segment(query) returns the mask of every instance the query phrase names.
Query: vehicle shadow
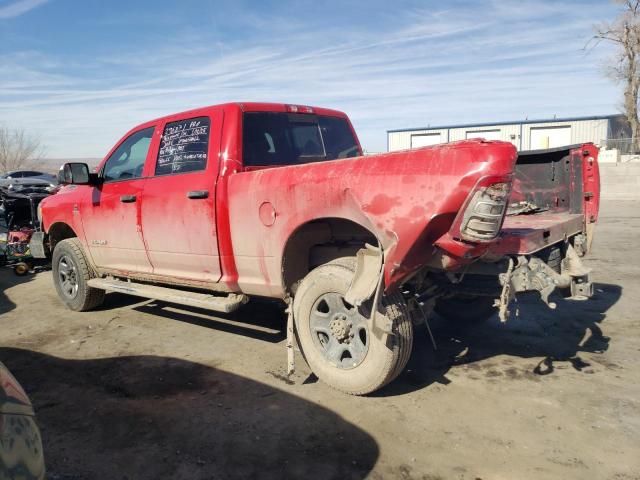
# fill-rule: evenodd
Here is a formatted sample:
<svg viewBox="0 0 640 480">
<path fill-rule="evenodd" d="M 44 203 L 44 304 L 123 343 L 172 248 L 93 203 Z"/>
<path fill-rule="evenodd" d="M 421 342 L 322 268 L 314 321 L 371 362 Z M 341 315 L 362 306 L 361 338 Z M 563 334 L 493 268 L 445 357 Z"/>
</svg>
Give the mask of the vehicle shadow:
<svg viewBox="0 0 640 480">
<path fill-rule="evenodd" d="M 407 367 L 400 377 L 375 395 L 382 396 L 394 396 L 424 388 L 434 383 L 447 384 L 451 381 L 445 376 L 452 366 L 466 364 L 470 369 L 480 370 L 485 369 L 484 375 L 537 379 L 542 375 L 553 374 L 557 362 L 566 362 L 574 368 L 581 371 L 591 366 L 580 357 L 581 352 L 599 353 L 608 350 L 610 338 L 604 335 L 600 325 L 606 317 L 606 313 L 621 297 L 622 287 L 610 284 L 594 284 L 596 295 L 587 301 L 577 301 L 557 299 L 557 308 L 551 311 L 534 294 L 520 297 L 517 304 L 512 306 L 512 315 L 507 323 L 501 324 L 496 315 L 485 323 L 473 326 L 456 325 L 436 316 L 431 324 L 437 346 L 434 350 L 424 328 L 417 329 L 414 341 L 414 351 Z M 505 363 L 498 366 L 493 362 L 483 365 L 478 362 L 501 355 L 506 355 L 523 358 L 543 357 L 531 371 L 523 371 Z M 519 311 L 516 316 L 516 306 Z"/>
<path fill-rule="evenodd" d="M 542 303 L 537 294 L 520 295 L 516 304 L 512 305 L 512 315 L 507 323 L 501 324 L 496 316 L 485 323 L 471 326 L 456 324 L 435 316 L 431 324 L 438 348 L 434 351 L 424 328 L 417 329 L 411 358 L 404 372 L 393 382 L 371 396 L 395 396 L 427 387 L 433 383 L 448 384 L 447 373 L 453 366 L 467 364 L 469 369 L 487 370 L 484 374 L 491 376 L 525 377 L 536 380 L 542 375 L 553 374 L 557 362 L 565 362 L 577 370 L 590 372 L 588 363 L 579 356 L 580 352 L 602 352 L 608 350 L 609 338 L 605 336 L 600 326 L 608 311 L 622 295 L 622 287 L 610 284 L 594 284 L 596 295 L 587 301 L 575 301 L 556 298 L 557 308 L 552 310 Z M 137 311 L 203 327 L 240 335 L 277 344 L 285 339 L 286 317 L 281 303 L 268 299 L 255 298 L 235 312 L 226 314 L 118 294 L 108 294 L 104 308 L 130 307 Z M 543 358 L 530 371 L 522 371 L 506 364 L 496 367 L 495 363 L 481 361 L 501 355 L 506 355 L 523 358 Z M 606 365 L 605 359 L 596 361 Z M 312 375 L 307 383 L 315 381 Z"/>
<path fill-rule="evenodd" d="M 237 311 L 227 314 L 195 307 L 173 304 L 167 302 L 148 299 L 120 293 L 108 293 L 105 297 L 105 302 L 94 311 L 101 311 L 122 308 L 130 308 L 136 311 L 202 327 L 240 335 L 259 340 L 272 343 L 278 343 L 286 339 L 286 317 L 284 313 L 284 303 L 278 300 L 258 297 L 252 297 L 249 303 L 240 307 Z"/>
<path fill-rule="evenodd" d="M 79 360 L 67 360 L 23 349 L 0 348 L 0 358 L 20 381 L 34 404 L 42 434 L 49 478 L 67 480 L 127 478 L 131 479 L 288 478 L 359 479 L 367 477 L 379 455 L 379 446 L 370 435 L 329 410 L 280 390 L 215 368 L 175 358 L 151 356 L 140 356 Z"/>
<path fill-rule="evenodd" d="M 0 314 L 6 313 L 16 308 L 16 304 L 7 297 L 6 290 L 20 284 L 29 282 L 34 279 L 35 274 L 31 273 L 21 276 L 16 275 L 10 268 L 4 268 L 0 267 Z"/>
<path fill-rule="evenodd" d="M 134 310 L 202 327 L 245 336 L 251 338 L 272 343 L 282 342 L 286 337 L 286 317 L 284 313 L 284 303 L 275 300 L 256 297 L 236 311 L 228 314 L 211 311 L 194 307 L 179 305 L 174 305 L 165 302 L 155 301 L 136 306 Z"/>
</svg>

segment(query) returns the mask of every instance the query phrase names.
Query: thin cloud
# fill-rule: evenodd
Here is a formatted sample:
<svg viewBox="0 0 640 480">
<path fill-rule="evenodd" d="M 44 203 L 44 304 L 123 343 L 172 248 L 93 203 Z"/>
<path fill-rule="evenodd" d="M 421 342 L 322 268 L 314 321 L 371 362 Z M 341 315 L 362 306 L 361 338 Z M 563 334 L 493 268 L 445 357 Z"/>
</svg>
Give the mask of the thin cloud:
<svg viewBox="0 0 640 480">
<path fill-rule="evenodd" d="M 349 29 L 292 25 L 277 21 L 272 30 L 263 22 L 254 38 L 207 42 L 204 37 L 197 48 L 174 48 L 190 43 L 167 37 L 165 47 L 139 48 L 126 54 L 115 50 L 89 59 L 50 54 L 41 58 L 16 54 L 0 58 L 7 73 L 0 72 L 0 117 L 36 130 L 49 147 L 51 157 L 100 157 L 123 133 L 138 122 L 173 112 L 226 101 L 275 101 L 327 106 L 348 112 L 367 150 L 384 151 L 387 129 L 452 123 L 509 120 L 518 118 L 613 113 L 617 97 L 616 89 L 599 73 L 596 56 L 590 64 L 581 51 L 584 37 L 590 35 L 593 18 L 603 18 L 606 5 L 578 11 L 573 4 L 565 5 L 549 1 L 529 15 L 526 9 L 518 10 L 516 2 L 492 2 L 471 9 L 412 11 L 377 30 L 359 24 Z"/>
<path fill-rule="evenodd" d="M 19 0 L 4 6 L 0 6 L 0 19 L 5 19 L 17 17 L 26 13 L 33 9 L 38 7 L 48 2 L 50 0 Z"/>
</svg>

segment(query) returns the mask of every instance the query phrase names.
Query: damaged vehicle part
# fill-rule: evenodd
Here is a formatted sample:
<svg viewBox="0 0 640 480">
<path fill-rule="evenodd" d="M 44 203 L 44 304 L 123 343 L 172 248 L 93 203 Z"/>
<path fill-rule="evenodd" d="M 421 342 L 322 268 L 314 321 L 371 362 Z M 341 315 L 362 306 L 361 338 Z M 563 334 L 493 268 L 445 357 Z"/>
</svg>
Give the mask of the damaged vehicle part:
<svg viewBox="0 0 640 480">
<path fill-rule="evenodd" d="M 30 244 L 33 236 L 41 234 L 40 221 L 38 214 L 40 202 L 51 194 L 48 183 L 41 184 L 25 184 L 24 188 L 18 190 L 11 185 L 0 187 L 0 265 L 6 265 L 12 268 L 17 275 L 24 275 L 35 268 L 40 268 L 49 265 L 43 250 L 39 250 L 33 255 Z"/>
<path fill-rule="evenodd" d="M 574 248 L 569 244 L 566 248 L 566 254 L 561 264 L 561 272 L 559 273 L 541 259 L 534 256 L 532 257 L 519 256 L 514 267 L 514 259 L 509 259 L 509 267 L 507 272 L 499 275 L 499 280 L 503 287 L 502 293 L 496 303 L 501 321 L 506 322 L 509 314 L 508 306 L 516 293 L 522 292 L 535 291 L 539 292 L 541 300 L 551 309 L 556 309 L 556 303 L 549 300 L 549 296 L 557 289 L 565 290 L 569 289 L 571 298 L 578 299 L 586 299 L 593 296 L 593 286 L 589 279 L 589 270 L 584 267 Z"/>
<path fill-rule="evenodd" d="M 552 307 L 556 304 L 548 299 L 554 291 L 558 291 L 565 297 L 582 300 L 594 294 L 588 271 L 579 260 L 588 253 L 592 239 L 599 206 L 599 178 L 597 162 L 597 148 L 590 144 L 559 148 L 520 153 L 515 167 L 513 185 L 505 218 L 500 234 L 489 250 L 473 264 L 460 269 L 457 275 L 439 275 L 437 282 L 441 296 L 436 300 L 435 312 L 450 321 L 476 323 L 487 319 L 497 312 L 502 321 L 506 321 L 510 304 L 519 292 L 539 291 L 541 300 Z M 447 260 L 445 252 L 436 258 L 435 268 L 442 268 Z"/>
</svg>

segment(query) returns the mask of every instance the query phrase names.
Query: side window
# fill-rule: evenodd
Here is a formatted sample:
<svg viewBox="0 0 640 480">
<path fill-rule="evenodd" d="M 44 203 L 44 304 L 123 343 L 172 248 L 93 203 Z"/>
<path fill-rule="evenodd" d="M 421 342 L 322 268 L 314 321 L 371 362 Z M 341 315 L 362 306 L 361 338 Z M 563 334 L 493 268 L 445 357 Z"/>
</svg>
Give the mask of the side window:
<svg viewBox="0 0 640 480">
<path fill-rule="evenodd" d="M 142 174 L 144 165 L 155 127 L 151 127 L 132 134 L 124 141 L 108 159 L 103 170 L 103 177 L 105 182 L 112 181 L 139 178 Z"/>
<path fill-rule="evenodd" d="M 206 117 L 200 117 L 169 123 L 165 126 L 159 151 L 154 175 L 161 175 L 183 173 L 204 170 L 207 164 L 208 147 L 210 127 L 210 119 Z"/>
</svg>

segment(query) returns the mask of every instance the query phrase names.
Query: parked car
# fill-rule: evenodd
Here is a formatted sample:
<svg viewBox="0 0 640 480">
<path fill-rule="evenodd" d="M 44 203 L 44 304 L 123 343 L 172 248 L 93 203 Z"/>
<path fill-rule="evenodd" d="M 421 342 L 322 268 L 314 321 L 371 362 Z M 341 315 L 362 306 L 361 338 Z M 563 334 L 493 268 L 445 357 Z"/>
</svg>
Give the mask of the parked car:
<svg viewBox="0 0 640 480">
<path fill-rule="evenodd" d="M 41 192 L 52 193 L 57 190 L 58 184 L 56 175 L 30 170 L 20 170 L 18 171 L 13 171 L 0 175 L 0 189 L 13 193 L 20 193 Z"/>
<path fill-rule="evenodd" d="M 59 180 L 68 186 L 41 203 L 42 232 L 34 233 L 30 252 L 41 257 L 52 255 L 53 280 L 59 296 L 68 308 L 81 312 L 100 305 L 107 290 L 226 312 L 234 311 L 254 295 L 283 299 L 289 306 L 288 333 L 289 371 L 293 368 L 294 333 L 309 368 L 324 382 L 349 394 L 368 394 L 391 382 L 404 369 L 412 348 L 414 323 L 424 322 L 434 310 L 451 321 L 482 321 L 497 311 L 504 321 L 515 293 L 534 290 L 553 308 L 549 295 L 557 289 L 574 296 L 589 297 L 593 289 L 579 257 L 588 252 L 599 211 L 598 149 L 592 144 L 519 154 L 511 143 L 478 139 L 365 157 L 348 117 L 340 111 L 306 106 L 260 103 L 234 103 L 202 108 L 149 121 L 132 129 L 113 147 L 94 174 L 84 163 L 67 163 L 61 170 Z"/>
<path fill-rule="evenodd" d="M 37 179 L 48 181 L 51 183 L 57 183 L 57 179 L 56 175 L 50 174 L 45 172 L 30 170 L 16 170 L 0 175 L 0 181 L 3 180 L 20 179 L 24 178 Z"/>
<path fill-rule="evenodd" d="M 40 480 L 45 478 L 45 466 L 40 432 L 36 423 L 33 408 L 26 394 L 20 385 L 4 365 L 0 361 L 0 480 L 11 479 Z"/>
<path fill-rule="evenodd" d="M 39 202 L 54 192 L 49 189 L 48 184 L 45 188 L 30 186 L 19 190 L 0 187 L 0 266 L 11 266 L 17 275 L 24 275 L 31 271 L 45 267 L 48 263 L 47 259 L 33 259 L 29 250 L 29 244 L 32 234 L 41 228 L 37 215 Z"/>
</svg>

